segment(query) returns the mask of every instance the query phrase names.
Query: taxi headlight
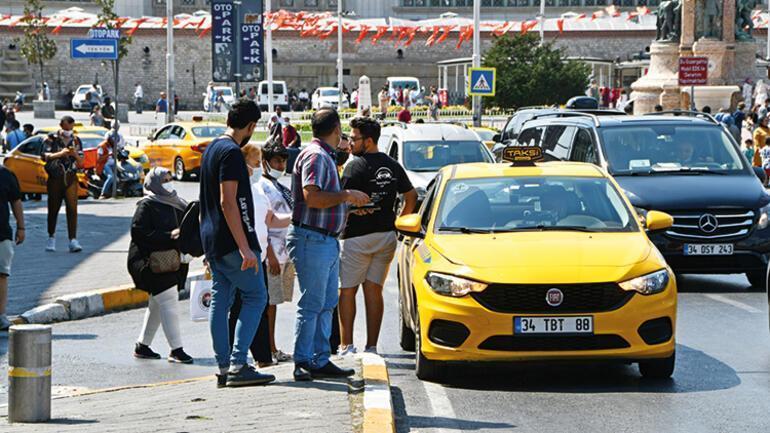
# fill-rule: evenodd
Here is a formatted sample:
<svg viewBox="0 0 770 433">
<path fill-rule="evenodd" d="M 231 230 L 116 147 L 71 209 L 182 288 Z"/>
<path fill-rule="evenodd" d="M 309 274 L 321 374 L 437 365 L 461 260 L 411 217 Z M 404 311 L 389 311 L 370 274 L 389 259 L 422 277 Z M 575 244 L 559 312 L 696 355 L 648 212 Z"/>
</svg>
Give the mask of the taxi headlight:
<svg viewBox="0 0 770 433">
<path fill-rule="evenodd" d="M 138 163 L 143 164 L 149 163 L 149 159 L 147 155 L 146 154 L 142 154 L 139 158 L 136 159 Z"/>
<path fill-rule="evenodd" d="M 458 297 L 462 297 L 467 295 L 472 292 L 480 292 L 487 288 L 487 284 L 482 283 L 450 275 L 438 273 L 429 272 L 426 277 L 427 283 L 435 293 L 445 296 Z"/>
<path fill-rule="evenodd" d="M 630 291 L 635 291 L 643 295 L 652 295 L 664 291 L 668 284 L 669 280 L 669 275 L 667 270 L 662 270 L 645 275 L 624 282 L 618 283 L 623 290 Z"/>
<path fill-rule="evenodd" d="M 758 228 L 760 229 L 764 229 L 768 227 L 768 223 L 770 223 L 770 205 L 769 205 L 760 209 L 760 214 L 758 222 Z"/>
</svg>

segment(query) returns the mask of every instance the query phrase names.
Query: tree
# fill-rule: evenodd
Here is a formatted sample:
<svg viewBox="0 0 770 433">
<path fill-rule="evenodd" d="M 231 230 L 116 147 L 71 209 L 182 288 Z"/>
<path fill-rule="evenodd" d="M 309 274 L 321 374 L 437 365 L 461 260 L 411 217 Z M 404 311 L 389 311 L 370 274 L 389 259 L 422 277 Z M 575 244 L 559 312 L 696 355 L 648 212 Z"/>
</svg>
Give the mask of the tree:
<svg viewBox="0 0 770 433">
<path fill-rule="evenodd" d="M 563 104 L 571 97 L 584 94 L 588 85 L 590 70 L 587 65 L 576 61 L 567 61 L 564 52 L 550 43 L 540 44 L 539 37 L 533 34 L 510 37 L 506 35 L 498 39 L 493 46 L 485 53 L 484 66 L 497 68 L 497 87 L 493 103 L 502 108 L 513 108 L 525 106 Z"/>
<path fill-rule="evenodd" d="M 94 28 L 105 28 L 110 30 L 119 29 L 121 24 L 120 17 L 115 13 L 114 8 L 115 0 L 95 0 L 96 5 L 101 9 L 97 16 L 97 21 L 94 25 Z M 117 100 L 119 85 L 119 68 L 120 60 L 128 54 L 128 47 L 132 42 L 132 37 L 121 35 L 118 44 L 118 60 L 113 62 L 113 71 L 115 78 L 115 101 L 117 105 Z M 116 110 L 119 108 L 116 105 Z"/>
<path fill-rule="evenodd" d="M 24 26 L 24 36 L 18 41 L 21 55 L 26 59 L 29 64 L 37 64 L 39 67 L 41 84 L 45 82 L 44 63 L 54 57 L 57 52 L 57 47 L 55 42 L 48 37 L 46 22 L 42 15 L 43 7 L 40 0 L 26 0 L 24 11 L 24 15 L 20 21 Z"/>
</svg>

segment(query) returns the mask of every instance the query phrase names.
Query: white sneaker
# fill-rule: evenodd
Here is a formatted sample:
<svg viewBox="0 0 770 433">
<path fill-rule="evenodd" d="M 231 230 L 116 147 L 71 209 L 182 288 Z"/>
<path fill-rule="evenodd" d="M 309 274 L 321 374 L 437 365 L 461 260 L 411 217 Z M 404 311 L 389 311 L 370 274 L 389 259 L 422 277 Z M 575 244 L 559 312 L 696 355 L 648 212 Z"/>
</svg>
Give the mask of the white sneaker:
<svg viewBox="0 0 770 433">
<path fill-rule="evenodd" d="M 82 247 L 77 240 L 78 239 L 71 239 L 69 243 L 69 251 L 72 253 L 82 252 Z"/>
<path fill-rule="evenodd" d="M 365 347 L 364 353 L 367 353 L 378 354 L 376 346 Z"/>
<path fill-rule="evenodd" d="M 339 356 L 343 356 L 352 355 L 357 353 L 357 350 L 355 346 L 351 344 L 352 345 L 340 345 L 338 349 L 338 354 Z"/>
<path fill-rule="evenodd" d="M 279 349 L 277 351 L 272 354 L 274 358 L 277 362 L 284 362 L 291 361 L 293 358 L 291 354 L 284 353 L 284 352 Z"/>
<path fill-rule="evenodd" d="M 48 252 L 55 252 L 56 250 L 56 242 L 54 237 L 49 237 L 46 245 L 46 249 L 44 249 Z"/>
<path fill-rule="evenodd" d="M 13 324 L 7 317 L 6 315 L 0 315 L 0 331 L 4 331 L 9 329 Z"/>
</svg>

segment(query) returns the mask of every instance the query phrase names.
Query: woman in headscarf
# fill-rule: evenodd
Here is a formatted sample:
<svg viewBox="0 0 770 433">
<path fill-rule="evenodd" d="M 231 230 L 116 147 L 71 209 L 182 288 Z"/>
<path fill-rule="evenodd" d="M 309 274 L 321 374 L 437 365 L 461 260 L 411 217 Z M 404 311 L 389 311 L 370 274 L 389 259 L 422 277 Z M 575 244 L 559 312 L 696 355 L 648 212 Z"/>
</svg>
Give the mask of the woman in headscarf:
<svg viewBox="0 0 770 433">
<path fill-rule="evenodd" d="M 150 293 L 149 302 L 140 336 L 135 346 L 134 357 L 144 359 L 160 359 L 160 355 L 151 350 L 150 346 L 159 326 L 162 326 L 171 351 L 168 357 L 168 362 L 185 363 L 192 363 L 193 359 L 183 351 L 178 316 L 178 291 L 172 289 L 175 285 L 180 290 L 184 288 L 188 270 L 188 264 L 182 262 L 178 244 L 180 233 L 179 227 L 188 203 L 179 197 L 173 186 L 171 173 L 167 168 L 155 167 L 150 170 L 145 180 L 145 198 L 138 202 L 132 223 L 130 248 L 128 258 L 128 268 L 137 289 Z"/>
</svg>

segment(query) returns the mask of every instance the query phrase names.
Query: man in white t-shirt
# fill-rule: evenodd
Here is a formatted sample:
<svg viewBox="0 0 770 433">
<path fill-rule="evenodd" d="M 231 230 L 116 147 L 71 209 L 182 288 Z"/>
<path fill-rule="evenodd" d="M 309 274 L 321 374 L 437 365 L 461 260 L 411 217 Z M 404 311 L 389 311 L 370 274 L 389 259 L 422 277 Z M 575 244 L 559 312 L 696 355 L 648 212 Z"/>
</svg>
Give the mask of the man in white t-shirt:
<svg viewBox="0 0 770 433">
<path fill-rule="evenodd" d="M 274 333 L 277 305 L 286 302 L 292 302 L 296 272 L 288 253 L 287 244 L 288 227 L 282 228 L 268 228 L 267 256 L 266 261 L 267 283 L 269 303 L 267 315 L 270 326 L 270 341 L 273 357 L 279 362 L 291 360 L 291 355 L 285 353 L 276 347 Z M 292 191 L 278 181 L 285 172 L 288 152 L 279 138 L 270 139 L 263 149 L 263 176 L 256 186 L 266 198 L 270 208 L 276 215 L 291 214 L 293 206 Z"/>
</svg>

